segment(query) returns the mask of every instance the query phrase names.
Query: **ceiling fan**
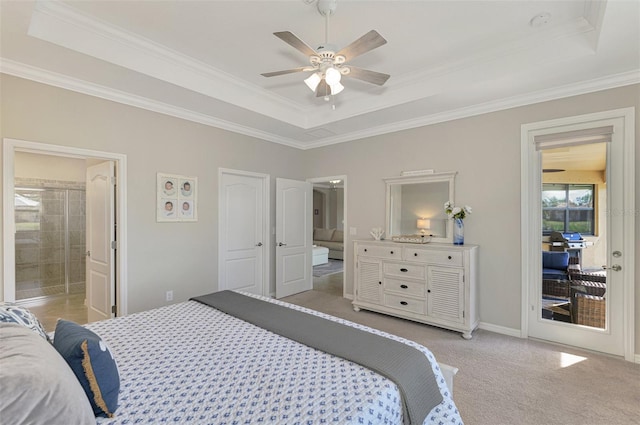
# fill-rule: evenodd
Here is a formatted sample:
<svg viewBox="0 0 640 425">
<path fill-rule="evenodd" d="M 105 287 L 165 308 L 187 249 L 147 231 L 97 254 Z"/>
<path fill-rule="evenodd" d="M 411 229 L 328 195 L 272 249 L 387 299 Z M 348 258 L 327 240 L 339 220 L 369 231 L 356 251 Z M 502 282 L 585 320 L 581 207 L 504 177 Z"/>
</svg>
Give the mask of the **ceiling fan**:
<svg viewBox="0 0 640 425">
<path fill-rule="evenodd" d="M 388 42 L 376 31 L 372 30 L 339 51 L 332 45 L 328 43 L 329 33 L 329 16 L 335 12 L 336 6 L 336 0 L 318 0 L 317 5 L 318 12 L 326 18 L 325 35 L 325 44 L 320 46 L 315 50 L 295 35 L 289 31 L 275 32 L 274 35 L 309 57 L 310 65 L 291 69 L 260 74 L 265 77 L 271 77 L 300 72 L 312 72 L 311 76 L 304 80 L 308 87 L 315 92 L 317 97 L 324 97 L 327 101 L 330 95 L 335 95 L 341 92 L 345 87 L 340 83 L 342 76 L 347 76 L 381 86 L 389 79 L 390 75 L 345 64 L 350 60 L 383 45 Z M 310 2 L 305 0 L 305 4 Z"/>
</svg>

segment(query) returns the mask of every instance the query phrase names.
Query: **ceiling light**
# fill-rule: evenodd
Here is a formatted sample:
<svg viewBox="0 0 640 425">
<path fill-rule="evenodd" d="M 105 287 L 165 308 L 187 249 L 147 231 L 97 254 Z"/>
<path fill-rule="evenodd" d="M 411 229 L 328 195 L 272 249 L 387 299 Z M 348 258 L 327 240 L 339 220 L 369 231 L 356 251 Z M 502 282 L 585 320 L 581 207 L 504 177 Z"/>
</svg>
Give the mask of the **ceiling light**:
<svg viewBox="0 0 640 425">
<path fill-rule="evenodd" d="M 344 87 L 341 83 L 337 82 L 333 84 L 330 84 L 331 91 L 331 95 L 335 95 L 341 92 L 344 88 Z"/>
<path fill-rule="evenodd" d="M 325 79 L 327 83 L 331 86 L 335 84 L 340 82 L 341 78 L 341 73 L 337 69 L 333 67 L 330 67 L 326 70 L 325 75 Z"/>
<path fill-rule="evenodd" d="M 320 73 L 315 72 L 311 76 L 304 80 L 305 84 L 310 88 L 312 92 L 315 92 L 317 87 L 321 80 L 322 79 Z"/>
</svg>

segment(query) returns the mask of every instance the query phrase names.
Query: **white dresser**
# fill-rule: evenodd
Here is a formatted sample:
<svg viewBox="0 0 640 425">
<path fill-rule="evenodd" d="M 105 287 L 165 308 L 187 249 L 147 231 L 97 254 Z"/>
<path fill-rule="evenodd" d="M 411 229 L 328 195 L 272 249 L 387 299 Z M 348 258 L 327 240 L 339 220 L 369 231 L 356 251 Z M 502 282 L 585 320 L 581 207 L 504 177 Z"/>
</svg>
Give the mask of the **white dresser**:
<svg viewBox="0 0 640 425">
<path fill-rule="evenodd" d="M 478 247 L 474 245 L 464 245 L 460 246 L 442 243 L 412 244 L 378 241 L 355 241 L 355 292 L 353 304 L 355 312 L 361 309 L 370 310 L 461 332 L 464 339 L 470 339 L 472 331 L 478 326 L 477 285 L 477 257 Z"/>
</svg>

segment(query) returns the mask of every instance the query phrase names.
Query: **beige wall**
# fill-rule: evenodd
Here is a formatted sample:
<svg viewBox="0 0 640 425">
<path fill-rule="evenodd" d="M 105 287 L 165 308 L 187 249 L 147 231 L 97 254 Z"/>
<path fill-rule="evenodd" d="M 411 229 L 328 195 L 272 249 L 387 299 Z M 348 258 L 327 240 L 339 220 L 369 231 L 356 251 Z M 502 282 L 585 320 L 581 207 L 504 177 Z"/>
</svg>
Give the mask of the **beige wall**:
<svg viewBox="0 0 640 425">
<path fill-rule="evenodd" d="M 350 227 L 357 227 L 357 237 L 346 235 L 348 246 L 356 238 L 368 238 L 371 227 L 385 227 L 385 177 L 399 176 L 402 170 L 431 169 L 438 171 L 458 171 L 456 182 L 456 202 L 473 206 L 474 213 L 465 221 L 465 242 L 480 245 L 480 316 L 482 322 L 513 329 L 520 329 L 521 282 L 520 251 L 520 132 L 521 124 L 631 106 L 636 106 L 636 139 L 640 138 L 640 85 L 632 86 L 507 110 L 306 151 L 301 151 L 220 130 L 11 77 L 2 76 L 1 136 L 126 154 L 128 159 L 129 185 L 128 201 L 129 213 L 129 310 L 133 312 L 164 304 L 164 290 L 174 289 L 177 301 L 216 289 L 217 267 L 217 167 L 247 170 L 291 178 L 309 178 L 331 175 L 348 175 L 347 219 Z M 199 176 L 199 222 L 175 224 L 154 223 L 155 175 L 157 171 Z M 640 353 L 640 286 L 636 283 L 636 353 Z M 347 292 L 352 292 L 353 252 L 346 249 Z M 640 221 L 636 218 L 636 264 L 640 264 Z M 636 203 L 640 202 L 640 167 L 636 168 Z M 640 156 L 640 149 L 636 149 L 636 164 Z M 639 216 L 637 207 L 630 213 Z"/>
<path fill-rule="evenodd" d="M 456 203 L 473 206 L 473 214 L 465 220 L 465 243 L 479 244 L 479 288 L 480 318 L 482 322 L 513 329 L 520 329 L 521 301 L 520 204 L 521 200 L 520 163 L 521 124 L 634 106 L 636 110 L 636 141 L 640 140 L 640 85 L 636 85 L 497 112 L 316 149 L 307 153 L 314 160 L 307 163 L 308 172 L 317 176 L 344 174 L 348 176 L 347 205 L 349 227 L 357 227 L 357 236 L 345 235 L 349 246 L 355 238 L 370 239 L 369 232 L 372 227 L 385 227 L 385 186 L 382 178 L 398 176 L 402 170 L 434 169 L 438 171 L 458 171 L 456 178 Z M 636 278 L 636 351 L 640 354 L 640 279 Z M 627 212 L 636 216 L 636 233 L 635 264 L 640 264 L 640 216 L 637 205 L 635 211 Z M 353 251 L 347 250 L 346 262 L 348 293 L 352 292 L 353 270 Z M 636 203 L 640 203 L 640 165 L 636 165 Z M 640 155 L 640 147 L 636 147 L 636 164 Z M 636 277 L 640 276 L 640 267 L 636 267 Z"/>
<path fill-rule="evenodd" d="M 126 154 L 128 164 L 128 312 L 135 312 L 163 305 L 165 290 L 174 290 L 174 300 L 179 301 L 217 289 L 217 191 L 219 167 L 270 174 L 275 189 L 275 177 L 304 179 L 303 151 L 194 123 L 8 76 L 2 74 L 1 119 L 0 137 Z M 194 223 L 155 223 L 156 172 L 195 176 L 199 178 L 199 221 Z M 275 218 L 275 206 L 273 198 L 271 217 Z"/>
<path fill-rule="evenodd" d="M 86 177 L 86 164 L 84 159 L 57 157 L 56 158 L 46 155 L 42 155 L 23 152 L 16 152 L 14 162 L 14 177 L 55 180 L 79 182 L 84 182 Z"/>
</svg>

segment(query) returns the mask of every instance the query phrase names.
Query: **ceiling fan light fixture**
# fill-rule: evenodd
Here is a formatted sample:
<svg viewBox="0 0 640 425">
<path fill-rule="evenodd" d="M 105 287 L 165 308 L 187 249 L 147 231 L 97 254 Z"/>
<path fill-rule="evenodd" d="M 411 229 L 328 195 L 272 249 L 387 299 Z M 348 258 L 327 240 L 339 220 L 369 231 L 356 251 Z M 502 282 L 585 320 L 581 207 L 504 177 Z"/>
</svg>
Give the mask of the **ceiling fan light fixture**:
<svg viewBox="0 0 640 425">
<path fill-rule="evenodd" d="M 314 73 L 306 79 L 304 81 L 306 85 L 310 88 L 312 92 L 316 91 L 317 87 L 321 80 L 322 79 L 320 74 L 316 72 L 317 73 Z"/>
<path fill-rule="evenodd" d="M 327 83 L 331 86 L 335 84 L 339 84 L 339 83 L 341 79 L 341 75 L 340 71 L 333 67 L 329 67 L 325 72 L 325 78 Z"/>
<path fill-rule="evenodd" d="M 335 95 L 341 92 L 344 88 L 344 87 L 340 82 L 336 82 L 332 84 L 329 84 L 331 91 L 331 95 Z"/>
</svg>

